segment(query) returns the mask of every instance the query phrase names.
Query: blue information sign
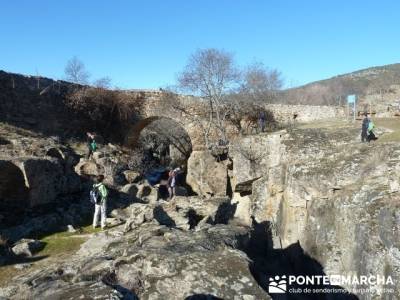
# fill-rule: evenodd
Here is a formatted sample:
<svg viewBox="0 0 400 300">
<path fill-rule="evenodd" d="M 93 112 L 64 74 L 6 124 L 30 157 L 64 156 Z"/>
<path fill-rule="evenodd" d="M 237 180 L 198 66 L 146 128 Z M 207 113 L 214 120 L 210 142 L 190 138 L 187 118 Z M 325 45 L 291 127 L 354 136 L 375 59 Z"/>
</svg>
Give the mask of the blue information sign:
<svg viewBox="0 0 400 300">
<path fill-rule="evenodd" d="M 347 97 L 347 101 L 350 105 L 350 103 L 355 103 L 356 99 L 356 95 L 348 95 Z"/>
</svg>

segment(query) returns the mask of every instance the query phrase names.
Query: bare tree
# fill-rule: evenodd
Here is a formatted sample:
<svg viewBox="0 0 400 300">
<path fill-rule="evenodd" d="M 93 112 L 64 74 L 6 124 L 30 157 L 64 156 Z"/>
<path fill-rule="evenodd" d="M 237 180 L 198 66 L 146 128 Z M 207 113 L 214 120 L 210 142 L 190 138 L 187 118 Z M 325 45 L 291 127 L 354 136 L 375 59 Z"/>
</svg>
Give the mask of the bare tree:
<svg viewBox="0 0 400 300">
<path fill-rule="evenodd" d="M 111 78 L 107 77 L 103 77 L 98 79 L 93 82 L 93 86 L 98 88 L 109 89 L 111 86 Z"/>
<path fill-rule="evenodd" d="M 219 137 L 224 143 L 228 143 L 226 134 L 225 121 L 227 114 L 224 110 L 224 98 L 231 93 L 234 87 L 238 84 L 239 74 L 234 64 L 232 54 L 222 50 L 214 49 L 203 49 L 195 52 L 190 58 L 182 73 L 178 77 L 179 87 L 183 90 L 189 91 L 203 98 L 208 104 L 208 123 L 205 134 L 207 144 L 209 143 L 208 136 L 212 126 L 216 127 L 219 133 Z"/>
<path fill-rule="evenodd" d="M 66 80 L 77 84 L 87 84 L 90 76 L 85 67 L 84 63 L 75 56 L 69 60 L 66 65 L 65 70 Z"/>
<path fill-rule="evenodd" d="M 253 101 L 271 101 L 275 96 L 277 91 L 281 89 L 283 84 L 283 80 L 281 74 L 278 70 L 265 67 L 263 63 L 257 62 L 246 68 L 242 75 L 242 81 L 240 92 L 243 96 L 247 97 Z"/>
<path fill-rule="evenodd" d="M 256 132 L 264 130 L 273 130 L 277 127 L 277 123 L 274 116 L 273 112 L 265 107 L 262 103 L 258 103 L 257 101 L 249 101 L 249 99 L 243 99 L 243 95 L 235 95 L 230 98 L 230 101 L 225 104 L 226 109 L 229 113 L 227 119 L 227 121 L 231 124 L 241 133 L 249 133 L 256 129 Z M 261 116 L 263 119 L 263 126 L 260 120 Z"/>
</svg>

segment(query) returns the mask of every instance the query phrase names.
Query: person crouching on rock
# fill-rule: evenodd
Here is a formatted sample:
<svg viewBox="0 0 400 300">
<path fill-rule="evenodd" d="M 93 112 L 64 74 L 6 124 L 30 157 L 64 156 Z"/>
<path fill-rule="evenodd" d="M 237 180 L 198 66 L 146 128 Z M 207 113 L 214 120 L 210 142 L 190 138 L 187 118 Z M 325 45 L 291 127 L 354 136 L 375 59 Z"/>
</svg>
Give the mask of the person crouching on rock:
<svg viewBox="0 0 400 300">
<path fill-rule="evenodd" d="M 95 152 L 97 148 L 97 145 L 95 139 L 95 135 L 93 133 L 89 132 L 86 133 L 87 137 L 87 142 L 88 152 L 86 156 L 86 159 L 90 159 L 93 154 L 94 150 Z"/>
<path fill-rule="evenodd" d="M 108 191 L 106 187 L 103 182 L 104 178 L 104 176 L 103 175 L 99 175 L 96 179 L 97 183 L 93 185 L 93 190 L 98 193 L 97 194 L 98 199 L 95 203 L 95 209 L 93 221 L 93 228 L 96 228 L 98 225 L 99 214 L 101 214 L 101 228 L 105 230 L 106 224 L 106 217 L 107 201 Z"/>
<path fill-rule="evenodd" d="M 376 140 L 378 139 L 375 134 L 374 132 L 375 126 L 375 125 L 371 119 L 370 119 L 368 124 L 368 128 L 367 133 L 368 133 L 367 140 L 369 142 L 372 140 Z"/>
</svg>

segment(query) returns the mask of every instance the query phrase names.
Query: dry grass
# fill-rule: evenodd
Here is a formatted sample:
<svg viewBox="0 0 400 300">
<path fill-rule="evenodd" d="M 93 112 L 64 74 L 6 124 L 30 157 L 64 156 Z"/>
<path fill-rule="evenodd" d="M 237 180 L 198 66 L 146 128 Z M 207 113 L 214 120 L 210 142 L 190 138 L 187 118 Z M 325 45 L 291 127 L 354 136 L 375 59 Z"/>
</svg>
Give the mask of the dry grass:
<svg viewBox="0 0 400 300">
<path fill-rule="evenodd" d="M 19 270 L 15 268 L 12 266 L 4 266 L 0 267 L 0 287 L 4 287 L 8 285 L 11 282 L 13 278 L 14 277 L 23 273 L 24 272 L 23 270 Z"/>
<path fill-rule="evenodd" d="M 338 128 L 351 127 L 358 126 L 358 123 L 353 123 L 349 121 L 342 119 L 329 119 L 325 120 L 320 120 L 312 122 L 306 123 L 301 123 L 296 126 L 297 128 L 304 129 L 309 129 L 324 128 L 329 129 Z"/>
<path fill-rule="evenodd" d="M 379 136 L 378 142 L 382 143 L 383 142 L 400 142 L 400 118 L 373 118 L 374 121 L 377 128 L 385 128 L 394 132 L 382 134 L 384 135 Z M 360 128 L 361 131 L 361 120 L 358 120 L 354 123 L 349 121 L 341 120 L 324 120 L 307 123 L 297 125 L 297 128 L 304 129 L 309 129 L 324 128 L 328 129 L 343 128 Z"/>
<path fill-rule="evenodd" d="M 22 128 L 18 127 L 2 122 L 0 122 L 0 135 L 7 138 L 8 137 L 16 137 L 20 136 L 29 137 L 40 137 L 40 135 L 34 132 L 27 129 Z"/>
<path fill-rule="evenodd" d="M 379 137 L 378 142 L 399 142 L 400 140 L 400 118 L 382 118 L 378 119 L 374 119 L 375 123 L 377 127 L 386 128 L 392 130 L 393 130 L 393 132 L 385 134 Z"/>
</svg>

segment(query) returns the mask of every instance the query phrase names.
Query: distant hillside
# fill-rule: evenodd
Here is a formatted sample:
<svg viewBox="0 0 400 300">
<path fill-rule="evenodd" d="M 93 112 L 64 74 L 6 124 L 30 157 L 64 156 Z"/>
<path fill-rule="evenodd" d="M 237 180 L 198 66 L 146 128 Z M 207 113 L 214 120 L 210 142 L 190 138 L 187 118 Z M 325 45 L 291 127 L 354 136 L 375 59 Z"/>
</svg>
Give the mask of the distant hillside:
<svg viewBox="0 0 400 300">
<path fill-rule="evenodd" d="M 344 104 L 347 95 L 351 94 L 355 94 L 359 95 L 361 99 L 369 95 L 378 94 L 380 95 L 396 93 L 400 86 L 400 64 L 394 64 L 369 68 L 338 76 L 328 79 L 314 82 L 300 87 L 286 90 L 281 93 L 277 101 L 292 104 L 330 105 Z M 398 84 L 399 87 L 393 86 Z"/>
</svg>

